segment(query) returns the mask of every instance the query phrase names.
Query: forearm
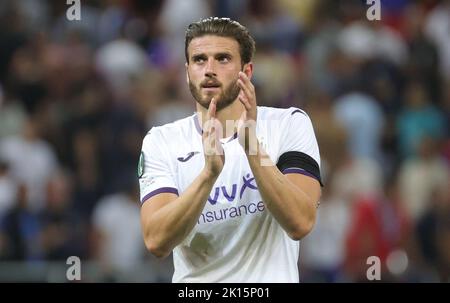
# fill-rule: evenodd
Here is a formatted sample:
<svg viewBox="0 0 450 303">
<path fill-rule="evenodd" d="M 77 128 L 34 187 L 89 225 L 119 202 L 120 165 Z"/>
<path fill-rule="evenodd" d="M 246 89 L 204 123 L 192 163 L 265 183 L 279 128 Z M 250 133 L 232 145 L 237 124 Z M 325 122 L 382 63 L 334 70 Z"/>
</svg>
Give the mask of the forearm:
<svg viewBox="0 0 450 303">
<path fill-rule="evenodd" d="M 248 161 L 256 181 L 261 196 L 266 207 L 291 238 L 298 240 L 307 234 L 311 229 L 314 223 L 316 212 L 315 201 L 297 186 L 292 183 L 285 175 L 281 173 L 268 156 L 264 156 L 265 152 L 259 147 L 256 155 L 247 155 Z M 264 157 L 265 164 L 261 166 L 261 161 Z"/>
<path fill-rule="evenodd" d="M 203 170 L 186 190 L 175 200 L 162 207 L 146 220 L 144 232 L 148 242 L 152 243 L 151 246 L 155 247 L 155 251 L 161 252 L 160 255 L 166 255 L 187 236 L 194 227 L 197 222 L 211 191 L 213 185 L 217 177 L 212 176 Z"/>
</svg>

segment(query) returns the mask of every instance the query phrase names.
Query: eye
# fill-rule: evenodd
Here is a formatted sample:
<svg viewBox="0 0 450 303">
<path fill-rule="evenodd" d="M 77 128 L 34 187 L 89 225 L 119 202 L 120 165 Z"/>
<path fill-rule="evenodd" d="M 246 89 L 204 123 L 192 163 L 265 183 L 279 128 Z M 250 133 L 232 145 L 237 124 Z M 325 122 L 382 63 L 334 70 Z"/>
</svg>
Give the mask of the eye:
<svg viewBox="0 0 450 303">
<path fill-rule="evenodd" d="M 228 63 L 230 61 L 230 57 L 225 55 L 221 56 L 220 56 L 216 59 L 221 63 Z"/>
<path fill-rule="evenodd" d="M 193 58 L 193 62 L 199 64 L 200 64 L 204 63 L 206 59 L 202 56 L 194 56 Z"/>
</svg>

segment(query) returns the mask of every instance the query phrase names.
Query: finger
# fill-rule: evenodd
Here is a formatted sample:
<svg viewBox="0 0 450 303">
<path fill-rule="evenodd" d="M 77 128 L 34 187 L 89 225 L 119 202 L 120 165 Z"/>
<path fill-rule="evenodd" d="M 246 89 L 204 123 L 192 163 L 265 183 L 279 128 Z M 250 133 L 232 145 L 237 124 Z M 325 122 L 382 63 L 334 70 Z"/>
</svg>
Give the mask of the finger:
<svg viewBox="0 0 450 303">
<path fill-rule="evenodd" d="M 216 101 L 214 97 L 211 100 L 209 107 L 210 117 L 208 118 L 212 119 L 210 118 L 215 118 L 216 116 Z"/>
<path fill-rule="evenodd" d="M 220 127 L 217 127 L 218 120 L 214 118 L 213 118 L 209 121 L 210 125 L 207 140 L 209 149 L 211 153 L 211 155 L 216 155 L 218 151 L 220 151 L 221 146 L 220 137 Z"/>
<path fill-rule="evenodd" d="M 216 132 L 214 127 L 211 127 L 209 130 L 207 135 L 205 139 L 207 150 L 209 151 L 209 155 L 213 155 L 216 147 L 216 137 L 215 132 Z"/>
<path fill-rule="evenodd" d="M 250 102 L 251 98 L 250 98 L 245 94 L 244 90 L 241 89 L 241 91 L 238 96 L 239 99 L 241 103 L 245 106 L 246 110 L 250 110 L 252 107 L 252 103 Z"/>
<path fill-rule="evenodd" d="M 211 118 L 215 116 L 215 105 L 214 98 L 212 98 L 207 111 L 205 121 L 209 121 Z"/>
<path fill-rule="evenodd" d="M 251 108 L 251 106 L 249 102 L 246 97 L 240 94 L 238 96 L 239 101 L 243 104 L 246 110 L 250 110 Z"/>
<path fill-rule="evenodd" d="M 203 133 L 206 135 L 204 136 L 210 138 L 215 132 L 215 126 L 214 122 L 215 118 L 212 118 L 205 121 L 203 127 Z"/>
<path fill-rule="evenodd" d="M 250 92 L 254 93 L 254 86 L 249 77 L 243 72 L 239 72 L 239 79 L 241 79 L 245 85 L 249 88 Z"/>
<path fill-rule="evenodd" d="M 238 75 L 240 79 L 242 79 L 245 83 L 250 85 L 251 84 L 252 84 L 249 77 L 243 72 L 241 70 Z"/>
<path fill-rule="evenodd" d="M 214 130 L 214 126 L 212 122 L 212 119 L 214 118 L 210 118 L 210 113 L 212 109 L 212 108 L 211 104 L 208 109 L 208 110 L 205 121 L 204 121 L 202 129 L 203 136 L 204 138 L 209 140 L 210 137 Z"/>
<path fill-rule="evenodd" d="M 238 79 L 238 86 L 242 89 L 240 90 L 244 93 L 250 103 L 253 99 L 254 101 L 254 94 L 250 89 L 242 80 L 243 79 Z"/>
</svg>

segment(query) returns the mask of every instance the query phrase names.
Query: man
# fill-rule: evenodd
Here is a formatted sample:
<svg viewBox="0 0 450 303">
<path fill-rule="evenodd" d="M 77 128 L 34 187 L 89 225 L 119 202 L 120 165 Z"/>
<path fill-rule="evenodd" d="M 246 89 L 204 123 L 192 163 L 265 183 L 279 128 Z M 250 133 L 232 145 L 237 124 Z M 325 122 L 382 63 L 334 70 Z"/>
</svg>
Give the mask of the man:
<svg viewBox="0 0 450 303">
<path fill-rule="evenodd" d="M 254 87 L 251 82 L 253 67 L 251 60 L 255 49 L 254 41 L 245 27 L 227 18 L 208 18 L 192 24 L 187 28 L 185 44 L 187 83 L 196 102 L 196 114 L 163 126 L 152 128 L 144 139 L 139 168 L 141 195 L 141 225 L 146 246 L 157 257 L 167 257 L 173 250 L 174 268 L 173 282 L 299 282 L 297 265 L 300 239 L 310 232 L 315 222 L 316 210 L 321 191 L 320 160 L 319 151 L 310 119 L 304 112 L 296 108 L 284 109 L 258 107 Z"/>
</svg>

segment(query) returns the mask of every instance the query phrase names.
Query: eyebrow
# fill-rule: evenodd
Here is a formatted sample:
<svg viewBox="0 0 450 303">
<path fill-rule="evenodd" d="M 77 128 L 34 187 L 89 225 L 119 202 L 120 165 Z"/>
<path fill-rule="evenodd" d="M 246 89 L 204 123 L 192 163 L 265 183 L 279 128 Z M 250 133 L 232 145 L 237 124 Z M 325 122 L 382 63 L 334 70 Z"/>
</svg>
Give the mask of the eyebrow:
<svg viewBox="0 0 450 303">
<path fill-rule="evenodd" d="M 215 56 L 216 59 L 221 58 L 226 58 L 231 59 L 233 57 L 231 53 L 225 52 L 220 52 L 222 53 L 217 53 Z"/>
<path fill-rule="evenodd" d="M 222 57 L 232 58 L 234 56 L 231 53 L 227 52 L 221 52 L 214 54 L 214 58 L 217 58 L 215 59 Z M 193 54 L 191 58 L 192 58 L 192 60 L 200 59 L 204 59 L 208 57 L 207 56 L 205 53 L 201 53 L 197 54 Z"/>
<path fill-rule="evenodd" d="M 204 54 L 194 54 L 196 55 L 192 55 L 191 58 L 192 61 L 195 61 L 199 59 L 206 59 L 206 55 Z"/>
</svg>

